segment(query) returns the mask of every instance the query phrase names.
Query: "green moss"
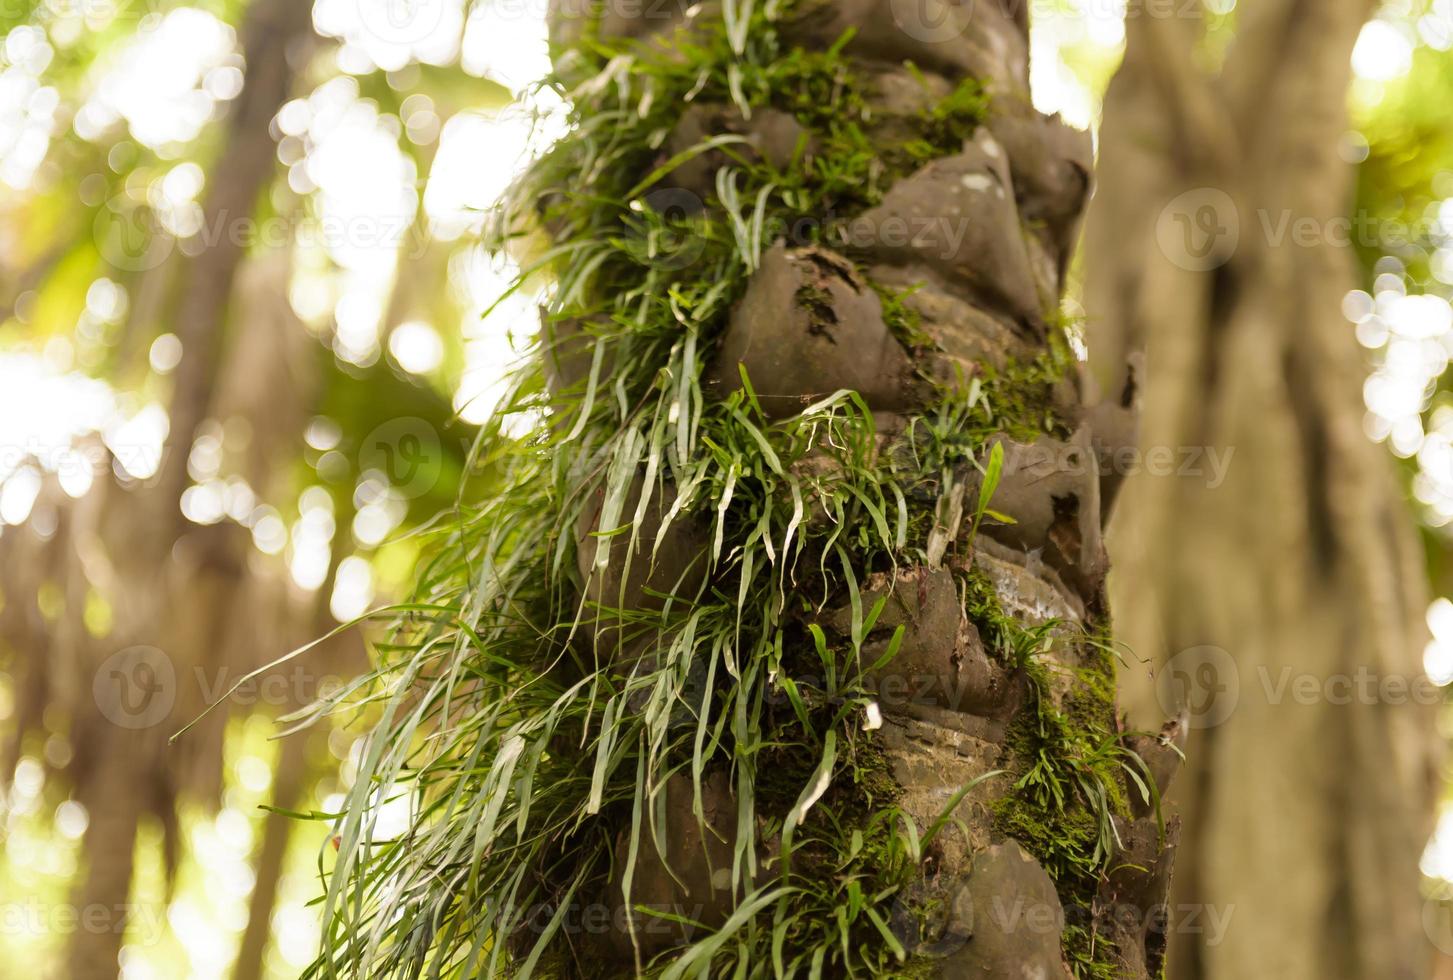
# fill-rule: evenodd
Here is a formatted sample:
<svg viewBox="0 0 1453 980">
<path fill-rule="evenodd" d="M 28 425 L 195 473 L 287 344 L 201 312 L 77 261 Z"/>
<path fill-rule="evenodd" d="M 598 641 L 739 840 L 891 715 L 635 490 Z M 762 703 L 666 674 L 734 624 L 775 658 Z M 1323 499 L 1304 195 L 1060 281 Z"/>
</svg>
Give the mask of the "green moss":
<svg viewBox="0 0 1453 980">
<path fill-rule="evenodd" d="M 789 952 L 825 945 L 854 951 L 849 961 L 872 977 L 911 977 L 923 975 L 914 964 L 900 962 L 882 934 L 889 924 L 889 906 L 920 873 L 919 864 L 909 852 L 901 829 L 905 817 L 895 804 L 903 792 L 893 776 L 885 749 L 877 734 L 858 732 L 849 736 L 832 783 L 795 832 L 791 860 L 792 878 L 798 889 L 784 918 L 780 919 L 784 945 Z M 818 761 L 815 753 L 802 746 L 774 746 L 764 753 L 756 780 L 757 810 L 767 839 L 781 833 L 782 819 L 810 779 Z"/>
<path fill-rule="evenodd" d="M 509 882 L 520 868 L 556 892 L 596 890 L 617 832 L 632 818 L 647 775 L 678 770 L 687 758 L 744 774 L 759 840 L 780 840 L 786 818 L 836 741 L 831 783 L 794 832 L 790 854 L 790 893 L 706 956 L 714 973 L 778 954 L 804 974 L 815 956 L 830 975 L 918 976 L 923 964 L 898 963 L 883 915 L 923 867 L 898 808 L 900 792 L 880 738 L 857 723 L 869 694 L 851 675 L 804 693 L 792 706 L 773 703 L 784 677 L 818 674 L 817 652 L 846 676 L 847 650 L 816 650 L 801 635 L 801 601 L 791 594 L 842 595 L 853 575 L 918 559 L 928 530 L 920 527 L 953 475 L 981 458 L 995 431 L 1053 431 L 1052 388 L 1068 368 L 1067 352 L 1057 347 L 1026 365 L 1011 365 L 976 389 L 950 392 L 915 421 L 911 452 L 879 459 L 873 418 L 849 398 L 806 418 L 760 425 L 741 397 L 706 398 L 697 380 L 710 343 L 749 279 L 753 254 L 798 213 L 850 218 L 924 160 L 956 151 L 983 118 L 984 92 L 971 82 L 917 118 L 892 120 L 913 132 L 906 152 L 884 154 L 867 95 L 842 42 L 825 52 L 787 51 L 758 7 L 741 51 L 732 51 L 721 30 L 681 45 L 668 58 L 597 40 L 591 58 L 602 70 L 614 54 L 633 52 L 628 85 L 624 73 L 612 83 L 574 88 L 572 131 L 534 169 L 516 193 L 533 218 L 542 202 L 558 256 L 557 308 L 552 313 L 611 325 L 598 339 L 618 387 L 609 397 L 550 402 L 566 425 L 553 427 L 533 454 L 503 439 L 532 493 L 502 493 L 479 526 L 508 526 L 508 538 L 532 557 L 513 589 L 534 588 L 539 612 L 526 624 L 507 620 L 495 596 L 475 606 L 472 580 L 458 589 L 460 608 L 474 609 L 484 639 L 475 725 L 459 745 L 495 740 L 487 759 L 541 759 L 524 808 L 508 787 L 479 782 L 500 773 L 462 758 L 436 782 L 501 814 L 487 848 L 476 849 L 477 890 L 450 906 L 450 935 L 472 935 L 479 909 L 510 904 Z M 717 686 L 707 704 L 666 666 L 636 681 L 598 671 L 591 684 L 553 691 L 528 665 L 559 657 L 558 637 L 576 632 L 573 557 L 553 522 L 573 501 L 600 489 L 623 494 L 628 467 L 605 467 L 585 488 L 567 461 L 645 450 L 690 473 L 693 512 L 721 514 L 712 561 L 713 589 L 686 611 L 641 612 L 639 626 L 680 637 L 688 613 L 695 644 L 679 658 L 713 664 Z M 1082 896 L 1104 857 L 1104 806 L 1123 798 L 1108 788 L 1112 756 L 1093 725 L 1104 713 L 1104 678 L 1062 712 L 1042 693 L 1050 687 L 1045 651 L 1063 629 L 1059 624 L 1022 625 L 1004 612 L 986 575 L 970 567 L 964 574 L 970 615 L 1003 664 L 1024 671 L 1035 693 L 1033 707 L 1015 721 L 1008 760 L 1019 782 L 994 811 L 999 831 L 1025 841 L 1069 895 Z M 784 172 L 728 152 L 731 178 L 689 223 L 656 213 L 635 181 L 661 164 L 661 145 L 691 101 L 789 111 L 807 129 L 797 163 Z M 790 490 L 807 497 L 805 511 L 833 517 L 784 535 L 794 521 L 788 482 L 808 452 L 832 457 L 834 479 Z M 875 286 L 894 334 L 913 347 L 928 343 L 906 296 Z M 422 861 L 412 870 L 409 921 L 436 921 L 423 914 L 440 877 Z M 832 300 L 822 289 L 804 288 L 796 299 L 821 321 L 830 320 Z M 681 705 L 703 706 L 680 731 L 643 721 L 642 699 L 657 718 L 674 718 Z M 501 567 L 513 566 L 460 529 L 464 556 L 445 564 L 468 569 L 477 546 Z M 681 263 L 657 262 L 663 243 L 688 241 L 696 251 Z M 523 716 L 531 748 L 499 748 L 502 735 Z M 900 505 L 914 514 L 906 544 L 892 525 Z M 475 834 L 477 811 L 452 818 Z"/>
<path fill-rule="evenodd" d="M 901 796 L 902 790 L 892 775 L 889 761 L 880 740 L 872 733 L 856 733 L 849 742 L 840 764 L 844 778 L 836 780 L 809 816 L 810 821 L 817 812 L 835 811 L 839 820 L 861 828 L 876 814 L 891 807 Z M 763 750 L 758 767 L 759 777 L 755 787 L 760 813 L 780 822 L 809 780 L 818 763 L 819 751 L 805 743 L 773 744 Z M 788 728 L 783 720 L 773 727 Z"/>
<path fill-rule="evenodd" d="M 792 167 L 781 173 L 756 164 L 758 180 L 777 183 L 785 207 L 804 214 L 830 214 L 843 221 L 881 202 L 888 188 L 932 159 L 961 152 L 963 143 L 986 118 L 989 98 L 979 80 L 965 79 L 951 94 L 920 113 L 904 118 L 874 116 L 870 87 L 859 65 L 845 51 L 850 33 L 826 51 L 773 48 L 775 56 L 759 68 L 745 67 L 738 89 L 749 106 L 775 109 L 792 115 L 807 131 Z M 760 43 L 774 45 L 776 40 L 764 37 Z M 832 229 L 822 227 L 823 238 Z"/>
<path fill-rule="evenodd" d="M 1120 980 L 1123 974 L 1114 956 L 1115 948 L 1109 941 L 1079 924 L 1067 924 L 1062 939 L 1064 952 L 1074 975 L 1079 980 Z"/>
<path fill-rule="evenodd" d="M 1116 706 L 1116 661 L 1108 646 L 1090 638 L 1080 646 L 1082 665 L 1075 670 L 1076 682 L 1065 699 L 1065 710 L 1072 723 L 1082 730 L 1101 732 L 1113 731 Z"/>
<path fill-rule="evenodd" d="M 793 114 L 805 127 L 825 134 L 844 121 L 861 121 L 868 113 L 867 99 L 858 74 L 851 63 L 842 53 L 843 42 L 825 51 L 791 49 L 765 68 L 761 76 L 757 97 L 760 103 Z"/>
<path fill-rule="evenodd" d="M 997 800 L 992 807 L 995 831 L 1018 841 L 1043 865 L 1060 890 L 1062 898 L 1088 898 L 1094 892 L 1075 894 L 1076 886 L 1092 881 L 1096 865 L 1090 860 L 1096 833 L 1094 817 L 1082 808 L 1056 812 L 1016 795 Z"/>
<path fill-rule="evenodd" d="M 1067 423 L 1055 410 L 1055 390 L 1065 380 L 1075 361 L 1063 328 L 1057 324 L 1051 324 L 1047 349 L 1030 360 L 1010 359 L 1001 369 L 988 364 L 984 371 L 984 385 L 987 400 L 1004 432 L 1019 442 L 1031 442 L 1045 433 L 1063 439 L 1071 434 Z"/>
<path fill-rule="evenodd" d="M 1106 839 L 1109 818 L 1126 810 L 1123 782 L 1116 751 L 1105 751 L 1116 739 L 1100 720 L 1101 694 L 1078 681 L 1066 697 L 1066 711 L 1051 704 L 1041 681 L 1032 682 L 1032 699 L 1013 720 L 1007 737 L 1009 765 L 1017 777 L 1012 794 L 996 813 L 996 828 L 1020 841 L 1035 855 L 1068 897 L 1088 901 L 1098 883 L 1098 874 L 1111 858 Z"/>
<path fill-rule="evenodd" d="M 913 121 L 921 134 L 918 138 L 907 142 L 901 150 L 918 163 L 961 152 L 965 141 L 971 139 L 975 131 L 987 117 L 989 98 L 982 85 L 977 79 L 966 79 L 946 98 L 937 102 Z"/>
<path fill-rule="evenodd" d="M 942 960 L 930 957 L 912 957 L 894 976 L 894 980 L 933 980 L 940 977 L 942 972 Z"/>
<path fill-rule="evenodd" d="M 917 291 L 917 287 L 898 290 L 870 280 L 870 284 L 880 299 L 885 323 L 894 337 L 911 350 L 929 349 L 933 344 L 932 338 L 923 330 L 921 313 L 906 302 L 907 298 Z"/>
<path fill-rule="evenodd" d="M 964 585 L 966 613 L 979 631 L 981 638 L 989 651 L 1007 662 L 1013 662 L 1012 652 L 1013 640 L 1023 627 L 1004 611 L 996 590 L 988 574 L 976 566 L 971 566 L 962 572 L 961 578 Z"/>
<path fill-rule="evenodd" d="M 1124 810 L 1124 798 L 1113 756 L 1086 749 L 1103 743 L 1094 730 L 1076 731 L 1067 715 L 1049 711 L 1047 725 L 1043 707 L 1024 709 L 1011 728 L 1009 739 L 1011 767 L 1019 775 L 1013 794 L 996 802 L 992 807 L 994 831 L 1019 841 L 1050 875 L 1067 910 L 1092 910 L 1101 875 L 1112 855 L 1106 851 L 1105 824 L 1112 812 Z M 1062 947 L 1077 979 L 1115 977 L 1114 951 L 1108 940 L 1097 935 L 1091 926 L 1069 921 L 1062 936 Z M 1105 798 L 1092 799 L 1080 788 L 1087 782 L 1108 791 Z"/>
<path fill-rule="evenodd" d="M 809 214 L 837 211 L 852 215 L 879 202 L 886 187 L 880 155 L 864 128 L 868 112 L 866 95 L 853 66 L 836 47 L 825 52 L 809 52 L 796 49 L 786 53 L 763 72 L 758 104 L 791 114 L 809 134 L 799 148 L 797 163 L 788 173 L 762 174 L 783 186 L 783 199 L 790 209 Z"/>
<path fill-rule="evenodd" d="M 1004 765 L 1015 777 L 1012 793 L 991 805 L 994 831 L 1018 841 L 1047 870 L 1067 908 L 1091 908 L 1101 876 L 1113 856 L 1112 816 L 1128 813 L 1124 768 L 1125 754 L 1115 730 L 1115 661 L 1108 645 L 1065 625 L 1051 622 L 1029 627 L 1005 613 L 987 574 L 975 568 L 962 573 L 967 610 L 988 650 L 1007 665 L 1022 670 L 1029 681 L 1030 700 L 1014 718 L 1007 733 Z M 1083 925 L 1067 925 L 1061 942 L 1078 978 L 1113 976 L 1113 948 Z M 1068 669 L 1074 679 L 1059 708 L 1050 700 L 1051 671 Z M 1079 662 L 1066 668 L 1044 656 L 1050 649 Z"/>
</svg>

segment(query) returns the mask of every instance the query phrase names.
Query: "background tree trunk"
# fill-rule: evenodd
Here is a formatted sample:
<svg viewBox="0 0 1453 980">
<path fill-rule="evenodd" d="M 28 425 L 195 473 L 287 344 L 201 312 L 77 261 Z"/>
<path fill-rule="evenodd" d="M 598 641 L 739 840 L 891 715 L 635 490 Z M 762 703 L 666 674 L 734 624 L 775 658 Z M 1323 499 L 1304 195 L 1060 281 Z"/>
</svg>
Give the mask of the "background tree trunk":
<svg viewBox="0 0 1453 980">
<path fill-rule="evenodd" d="M 265 820 L 262 841 L 254 853 L 253 864 L 255 883 L 250 899 L 247 924 L 240 942 L 238 956 L 231 975 L 233 980 L 260 980 L 264 975 L 264 957 L 273 939 L 273 920 L 287 852 L 296 818 L 285 813 L 269 812 Z M 296 810 L 308 786 L 311 768 L 308 764 L 308 753 L 318 739 L 310 738 L 308 733 L 297 733 L 281 741 L 273 778 L 272 806 L 285 810 Z"/>
<path fill-rule="evenodd" d="M 197 427 L 208 416 L 219 377 L 226 314 L 246 243 L 241 223 L 253 216 L 257 199 L 278 169 L 270 122 L 290 94 L 301 44 L 311 36 L 311 5 L 290 0 L 260 0 L 248 8 L 241 31 L 247 83 L 232 110 L 220 162 L 210 178 L 204 227 L 220 230 L 220 238 L 181 266 L 172 323 L 184 347 L 169 408 L 170 432 L 156 481 L 129 491 L 106 485 L 90 496 L 106 500 L 104 513 L 87 530 L 102 541 L 116 570 L 117 643 L 105 644 L 79 636 L 92 672 L 103 670 L 118 647 L 154 646 L 173 672 L 154 696 L 173 700 L 149 725 L 124 731 L 102 704 L 100 718 L 84 712 L 75 722 L 77 794 L 92 815 L 73 899 L 77 908 L 99 907 L 110 911 L 109 923 L 128 902 L 136 831 L 142 814 L 156 814 L 164 824 L 168 868 L 174 868 L 177 851 L 174 804 L 178 791 L 218 780 L 223 715 L 219 714 L 181 750 L 171 749 L 166 737 L 206 707 L 197 679 L 225 671 L 231 656 L 245 649 L 255 621 L 245 610 L 243 583 L 249 534 L 237 524 L 196 528 L 181 514 L 180 497 L 190 482 L 188 461 Z M 80 980 L 112 980 L 118 973 L 117 955 L 124 937 L 119 930 L 78 928 L 68 948 L 68 976 Z M 120 679 L 122 699 L 137 677 Z"/>
<path fill-rule="evenodd" d="M 89 821 L 82 843 L 86 871 L 73 892 L 73 906 L 79 924 L 69 944 L 67 977 L 114 980 L 119 974 L 118 956 L 124 939 L 124 926 L 133 919 L 127 903 L 134 869 L 135 840 L 146 801 L 139 796 L 133 772 L 122 763 L 127 750 L 135 751 L 140 740 L 132 731 L 117 736 L 119 753 L 102 761 L 95 778 L 76 797 L 88 809 Z"/>
<path fill-rule="evenodd" d="M 1134 465 L 1112 523 L 1111 548 L 1118 560 L 1111 591 L 1118 635 L 1155 670 L 1124 690 L 1139 722 L 1184 704 L 1192 711 L 1188 771 L 1176 791 L 1185 826 L 1175 900 L 1212 906 L 1232 918 L 1221 943 L 1206 934 L 1176 937 L 1169 975 L 1181 980 L 1241 978 L 1409 978 L 1427 975 L 1430 951 L 1420 927 L 1419 862 L 1437 790 L 1432 705 L 1418 686 L 1427 590 L 1412 521 L 1384 452 L 1361 433 L 1364 358 L 1339 310 L 1344 293 L 1355 286 L 1352 249 L 1335 245 L 1336 224 L 1351 205 L 1351 169 L 1339 159 L 1351 48 L 1373 3 L 1268 1 L 1238 7 L 1237 37 L 1222 68 L 1208 68 L 1198 21 L 1164 16 L 1164 5 L 1131 5 L 1126 60 L 1107 96 L 1100 148 L 1100 183 L 1086 238 L 1088 334 L 1093 373 L 1110 415 L 1139 402 L 1144 466 Z M 1299 694 L 1295 678 L 1306 674 L 1316 682 Z M 1220 474 L 1208 450 L 1229 464 Z"/>
</svg>

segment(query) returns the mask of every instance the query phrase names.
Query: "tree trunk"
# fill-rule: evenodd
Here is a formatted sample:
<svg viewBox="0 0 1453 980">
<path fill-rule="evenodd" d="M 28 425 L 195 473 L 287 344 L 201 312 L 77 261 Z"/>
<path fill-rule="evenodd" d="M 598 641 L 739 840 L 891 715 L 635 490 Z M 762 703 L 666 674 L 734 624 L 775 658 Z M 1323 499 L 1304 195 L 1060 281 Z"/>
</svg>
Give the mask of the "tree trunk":
<svg viewBox="0 0 1453 980">
<path fill-rule="evenodd" d="M 134 920 L 129 902 L 137 832 L 146 801 L 142 799 L 126 760 L 128 750 L 134 750 L 140 739 L 135 732 L 126 732 L 113 739 L 114 750 L 98 760 L 97 776 L 78 797 L 90 817 L 82 842 L 86 867 L 72 894 L 72 910 L 78 923 L 69 944 L 66 976 L 86 980 L 115 980 L 120 970 L 118 958 L 127 924 Z M 146 910 L 158 914 L 163 910 Z"/>
<path fill-rule="evenodd" d="M 1351 47 L 1374 4 L 1280 1 L 1243 5 L 1226 65 L 1212 72 L 1196 46 L 1200 24 L 1132 5 L 1126 61 L 1106 97 L 1097 194 L 1086 239 L 1089 352 L 1108 418 L 1140 404 L 1139 457 L 1132 436 L 1101 441 L 1102 460 L 1128 478 L 1112 527 L 1111 546 L 1119 561 L 1111 589 L 1118 635 L 1155 670 L 1124 692 L 1141 721 L 1160 711 L 1190 710 L 1189 771 L 1177 790 L 1186 819 L 1175 901 L 1215 911 L 1230 928 L 1183 936 L 1173 947 L 1170 975 L 1186 980 L 1271 976 L 1291 978 L 1410 978 L 1428 975 L 1430 952 L 1421 927 L 1418 862 L 1436 792 L 1432 699 L 1419 667 L 1427 593 L 1416 536 L 1385 452 L 1361 434 L 1363 358 L 1339 307 L 1354 282 L 1354 254 L 1335 234 L 1351 200 L 1351 169 L 1339 160 Z"/>
<path fill-rule="evenodd" d="M 318 772 L 308 756 L 327 740 L 327 732 L 309 728 L 283 737 L 274 769 L 271 804 L 274 809 L 265 815 L 262 841 L 253 856 L 254 887 L 250 897 L 248 917 L 231 980 L 260 980 L 264 975 L 264 957 L 273 939 L 272 924 L 296 818 L 292 816 L 317 780 Z M 337 581 L 338 567 L 353 547 L 353 538 L 345 531 L 338 532 L 332 542 L 328 571 L 312 602 L 293 622 L 301 621 L 301 628 L 291 627 L 288 648 L 295 649 L 330 632 L 337 625 L 330 611 L 330 600 Z M 347 637 L 335 637 L 322 643 L 311 659 L 315 679 L 335 665 L 340 671 L 358 667 Z M 298 699 L 278 707 L 281 714 L 297 710 L 312 702 L 321 684 L 313 683 L 305 701 L 301 699 L 305 692 L 297 692 Z M 350 497 L 334 517 L 339 529 L 350 528 L 355 510 Z"/>
<path fill-rule="evenodd" d="M 223 153 L 209 177 L 204 229 L 222 230 L 219 238 L 186 264 L 173 321 L 183 350 L 170 407 L 169 457 L 160 477 L 161 500 L 177 501 L 188 484 L 186 461 L 198 426 L 207 418 L 221 357 L 227 303 L 248 243 L 244 223 L 253 218 L 260 193 L 270 184 L 277 169 L 276 146 L 270 129 L 274 116 L 292 94 L 295 69 L 303 60 L 311 33 L 312 6 L 288 0 L 256 0 L 249 6 L 241 32 L 247 74 L 244 90 L 232 109 Z"/>
<path fill-rule="evenodd" d="M 264 956 L 272 940 L 272 921 L 295 817 L 270 811 L 265 818 L 262 841 L 253 858 L 254 886 L 250 899 L 247 924 L 240 943 L 238 956 L 231 975 L 233 980 L 260 980 L 264 975 Z M 282 810 L 295 810 L 302 799 L 309 783 L 310 769 L 307 756 L 312 741 L 307 734 L 299 733 L 282 740 L 274 771 L 272 805 Z"/>
<path fill-rule="evenodd" d="M 885 757 L 899 808 L 922 830 L 948 815 L 957 825 L 939 839 L 896 905 L 894 926 L 911 960 L 933 976 L 1090 976 L 1111 968 L 1127 979 L 1159 975 L 1168 925 L 1160 917 L 1178 825 L 1158 829 L 1153 800 L 1098 812 L 1087 798 L 1059 809 L 1035 797 L 1032 768 L 1047 757 L 1095 771 L 1083 754 L 1089 744 L 1118 746 L 1129 769 L 1154 768 L 1162 785 L 1175 770 L 1174 725 L 1155 736 L 1122 734 L 1114 714 L 1114 666 L 1102 648 L 1084 639 L 1105 631 L 1099 477 L 1085 463 L 1092 438 L 1058 324 L 1064 273 L 1090 186 L 1090 137 L 1032 109 L 1028 87 L 1028 33 L 1024 7 L 1013 3 L 903 5 L 870 1 L 793 7 L 781 28 L 785 61 L 845 39 L 846 72 L 870 79 L 862 115 L 887 186 L 841 238 L 803 248 L 778 240 L 746 286 L 705 374 L 707 390 L 720 397 L 748 378 L 768 418 L 781 418 L 836 390 L 857 390 L 873 413 L 887 453 L 961 383 L 984 382 L 999 403 L 976 468 L 957 470 L 907 518 L 933 528 L 916 561 L 879 575 L 863 560 L 864 602 L 886 600 L 884 619 L 906 629 L 892 665 L 869 678 L 884 724 L 872 743 Z M 638 860 L 629 900 L 618 876 L 607 899 L 684 910 L 703 895 L 701 854 L 713 851 L 689 833 Z M 779 117 L 735 118 L 731 107 L 698 106 L 688 110 L 666 148 L 677 153 L 697 139 L 744 133 L 750 150 L 770 159 Z M 983 94 L 987 110 L 909 165 L 897 160 L 922 118 L 944 118 L 966 85 Z M 708 203 L 729 159 L 707 155 L 666 179 Z M 990 504 L 1006 516 L 968 527 L 990 444 L 1008 460 Z M 1049 624 L 1057 638 L 1028 660 L 1002 660 L 992 638 L 997 629 L 1023 637 Z M 903 344 L 875 303 L 863 315 L 860 294 L 897 296 L 919 336 Z M 820 133 L 799 114 L 794 138 L 810 149 L 797 166 L 821 165 Z M 707 812 L 738 813 L 742 793 L 706 786 Z M 1081 821 L 1104 817 L 1107 851 L 1096 864 Z M 1093 777 L 1110 796 L 1133 797 L 1115 764 Z M 991 910 L 1046 913 L 1065 929 L 1029 926 Z M 724 922 L 733 902 L 720 899 L 704 921 Z M 632 937 L 637 964 L 659 948 Z M 968 798 L 945 814 L 945 801 L 972 784 Z M 999 767 L 1020 781 L 977 781 Z M 904 909 L 939 909 L 910 926 Z M 601 31 L 641 29 L 606 20 Z M 841 203 L 819 199 L 814 205 L 829 214 Z M 775 774 L 758 773 L 758 797 Z"/>
<path fill-rule="evenodd" d="M 550 238 L 542 263 L 558 280 L 546 310 L 543 352 L 502 405 L 551 413 L 535 441 L 516 443 L 498 420 L 481 437 L 481 455 L 502 468 L 448 539 L 379 672 L 387 697 L 337 834 L 338 856 L 325 910 L 326 965 L 359 975 L 552 971 L 560 976 L 737 975 L 1159 976 L 1167 927 L 1162 911 L 1177 823 L 1161 823 L 1156 793 L 1175 768 L 1177 731 L 1124 733 L 1115 718 L 1115 666 L 1104 611 L 1099 482 L 1059 308 L 1065 269 L 1089 186 L 1089 137 L 1033 110 L 1028 95 L 1028 22 L 1021 4 L 833 2 L 664 6 L 552 3 L 559 80 L 572 99 L 576 131 L 539 160 L 504 210 L 504 238 L 521 253 Z M 375 792 L 410 783 L 422 818 L 396 843 L 377 840 Z"/>
<path fill-rule="evenodd" d="M 140 730 L 121 730 L 115 713 L 80 712 L 74 726 L 77 792 L 92 814 L 74 897 L 77 906 L 122 910 L 128 901 L 136 828 L 143 813 L 154 813 L 164 824 L 168 869 L 176 862 L 175 803 L 177 791 L 217 777 L 222 731 L 218 716 L 180 752 L 167 745 L 168 723 L 178 728 L 205 707 L 196 678 L 225 667 L 250 622 L 239 598 L 248 532 L 232 524 L 196 529 L 181 515 L 180 498 L 189 481 L 187 463 L 197 426 L 207 417 L 217 377 L 225 315 L 246 243 L 240 222 L 252 217 L 258 196 L 276 172 L 275 145 L 268 126 L 291 92 L 298 46 L 311 35 L 311 6 L 291 0 L 261 0 L 249 6 L 241 32 L 248 81 L 232 110 L 220 162 L 210 178 L 204 228 L 221 230 L 221 238 L 180 267 L 174 323 L 184 348 L 169 409 L 170 434 L 156 482 L 125 492 L 106 486 L 91 494 L 107 509 L 89 532 L 101 537 L 116 571 L 117 636 L 126 646 L 151 645 L 173 673 L 161 682 L 169 705 Z M 113 930 L 79 928 L 69 940 L 68 975 L 76 980 L 114 980 L 122 935 Z M 95 672 L 106 668 L 111 650 L 91 641 L 81 662 Z M 121 678 L 116 696 L 125 699 L 136 676 Z M 120 717 L 130 725 L 132 709 L 122 705 Z"/>
</svg>

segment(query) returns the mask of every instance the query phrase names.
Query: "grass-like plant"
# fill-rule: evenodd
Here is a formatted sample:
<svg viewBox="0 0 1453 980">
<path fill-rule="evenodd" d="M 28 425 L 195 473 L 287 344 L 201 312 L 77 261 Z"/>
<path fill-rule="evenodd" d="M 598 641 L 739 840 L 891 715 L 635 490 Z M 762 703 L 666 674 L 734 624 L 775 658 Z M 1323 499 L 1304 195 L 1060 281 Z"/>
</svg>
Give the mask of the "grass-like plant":
<svg viewBox="0 0 1453 980">
<path fill-rule="evenodd" d="M 780 421 L 763 412 L 748 377 L 726 398 L 703 390 L 703 365 L 774 235 L 804 213 L 851 218 L 918 162 L 954 151 L 981 116 L 986 102 L 972 83 L 916 121 L 917 138 L 890 153 L 871 144 L 868 102 L 843 44 L 813 54 L 780 43 L 775 5 L 736 2 L 719 25 L 655 46 L 588 39 L 561 60 L 550 82 L 571 105 L 571 134 L 534 163 L 498 214 L 491 243 L 522 258 L 521 290 L 547 284 L 544 339 L 475 444 L 471 492 L 438 527 L 413 600 L 397 607 L 375 671 L 306 716 L 348 709 L 373 725 L 339 815 L 324 899 L 324 951 L 307 977 L 574 976 L 606 971 L 572 917 L 618 881 L 628 897 L 637 860 L 663 838 L 666 786 L 685 777 L 701 833 L 708 834 L 703 787 L 724 776 L 737 803 L 729 875 L 736 908 L 723 924 L 695 928 L 690 942 L 655 956 L 636 940 L 633 971 L 658 976 L 886 976 L 921 969 L 890 917 L 968 786 L 928 828 L 904 814 L 871 719 L 877 707 L 864 673 L 894 656 L 899 633 L 876 665 L 863 661 L 885 601 L 864 599 L 866 577 L 966 553 L 986 520 L 1003 456 L 991 437 L 1025 418 L 1014 403 L 996 403 L 994 377 L 951 386 L 886 441 L 861 396 L 841 390 Z M 1005 615 L 981 579 L 968 604 L 998 660 L 1038 679 L 1022 740 L 1029 755 L 1000 781 L 1017 808 L 1000 821 L 1060 875 L 1094 877 L 1110 858 L 1129 765 L 1104 710 L 1071 720 L 1041 694 L 1044 653 L 1054 644 L 1083 642 L 1079 629 L 1056 623 L 1027 626 Z M 816 145 L 779 170 L 727 135 L 667 155 L 668 138 L 687 107 L 707 104 L 792 113 Z M 649 603 L 592 593 L 585 580 L 612 568 L 654 569 L 674 536 L 689 527 L 702 533 L 699 573 L 649 591 Z M 697 213 L 660 213 L 649 199 L 678 169 L 707 153 L 723 157 L 712 192 Z M 941 526 L 972 475 L 983 488 L 964 531 L 945 540 Z M 553 340 L 571 328 L 580 339 L 568 378 L 546 374 Z M 385 839 L 376 825 L 384 804 L 403 798 L 412 806 L 408 831 Z M 821 626 L 836 607 L 847 608 L 845 637 Z M 886 290 L 887 310 L 911 333 L 907 310 Z M 835 232 L 831 219 L 812 226 L 825 241 Z M 520 417 L 540 423 L 521 438 Z"/>
</svg>

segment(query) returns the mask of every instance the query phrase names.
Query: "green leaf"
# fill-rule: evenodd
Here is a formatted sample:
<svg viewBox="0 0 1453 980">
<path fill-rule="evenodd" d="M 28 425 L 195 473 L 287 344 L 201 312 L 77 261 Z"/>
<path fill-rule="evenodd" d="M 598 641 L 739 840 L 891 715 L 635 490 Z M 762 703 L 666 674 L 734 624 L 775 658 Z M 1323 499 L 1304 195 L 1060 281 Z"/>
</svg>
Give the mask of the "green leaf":
<svg viewBox="0 0 1453 980">
<path fill-rule="evenodd" d="M 974 538 L 982 520 L 988 510 L 988 505 L 999 484 L 1004 464 L 1003 442 L 996 440 L 991 450 L 989 460 L 980 486 L 975 513 L 969 535 L 970 541 Z"/>
<path fill-rule="evenodd" d="M 782 835 L 782 850 L 785 876 L 786 866 L 790 861 L 792 838 L 795 830 L 813 807 L 830 788 L 836 757 L 836 732 L 829 729 L 824 736 L 822 756 L 812 775 L 784 820 Z"/>
</svg>

